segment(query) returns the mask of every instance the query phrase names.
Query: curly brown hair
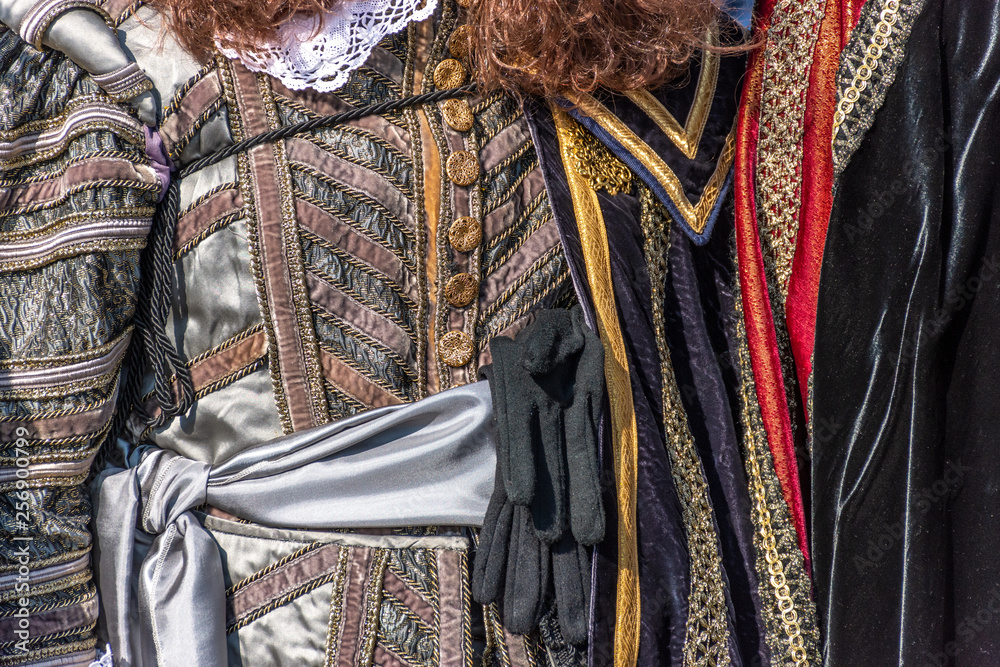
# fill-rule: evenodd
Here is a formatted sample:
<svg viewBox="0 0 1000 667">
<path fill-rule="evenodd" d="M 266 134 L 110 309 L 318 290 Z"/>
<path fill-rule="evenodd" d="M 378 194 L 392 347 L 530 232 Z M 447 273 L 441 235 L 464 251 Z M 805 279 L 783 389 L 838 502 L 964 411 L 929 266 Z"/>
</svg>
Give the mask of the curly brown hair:
<svg viewBox="0 0 1000 667">
<path fill-rule="evenodd" d="M 700 50 L 706 47 L 709 32 L 716 29 L 721 9 L 711 0 L 476 0 L 469 15 L 474 34 L 473 52 L 479 80 L 488 87 L 501 86 L 509 90 L 551 97 L 574 92 L 590 92 L 600 87 L 618 91 L 658 87 L 686 71 L 688 62 Z"/>
<path fill-rule="evenodd" d="M 352 0 L 146 0 L 148 4 L 167 16 L 171 30 L 178 41 L 192 54 L 203 59 L 209 57 L 216 47 L 216 38 L 222 46 L 240 51 L 273 38 L 276 28 L 293 15 L 298 13 L 315 16 Z"/>
<path fill-rule="evenodd" d="M 588 92 L 602 86 L 616 91 L 656 87 L 677 76 L 696 52 L 706 46 L 706 36 L 715 29 L 720 11 L 716 0 L 474 0 L 468 15 L 473 37 L 472 52 L 480 84 L 487 88 L 503 87 L 511 91 L 551 97 L 573 92 Z M 350 0 L 147 0 L 168 17 L 171 28 L 184 47 L 198 57 L 208 57 L 215 48 L 215 40 L 238 51 L 271 39 L 277 27 L 295 13 L 318 15 Z"/>
</svg>

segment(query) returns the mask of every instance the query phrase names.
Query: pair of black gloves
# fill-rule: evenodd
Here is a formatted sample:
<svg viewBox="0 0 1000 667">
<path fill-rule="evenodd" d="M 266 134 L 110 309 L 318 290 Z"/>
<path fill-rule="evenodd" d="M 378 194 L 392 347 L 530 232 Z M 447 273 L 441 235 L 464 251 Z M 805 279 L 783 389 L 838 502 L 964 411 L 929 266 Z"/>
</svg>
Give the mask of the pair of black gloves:
<svg viewBox="0 0 1000 667">
<path fill-rule="evenodd" d="M 487 511 L 474 564 L 473 597 L 484 605 L 501 599 L 504 625 L 511 633 L 526 634 L 536 628 L 553 600 L 563 638 L 574 645 L 587 640 L 589 611 L 590 561 L 587 548 L 602 540 L 605 526 L 600 487 L 597 435 L 604 394 L 604 352 L 598 336 L 584 323 L 581 307 L 570 310 L 545 310 L 514 339 L 499 336 L 490 342 L 493 363 L 480 371 L 490 382 L 497 428 L 497 470 L 495 488 Z"/>
</svg>

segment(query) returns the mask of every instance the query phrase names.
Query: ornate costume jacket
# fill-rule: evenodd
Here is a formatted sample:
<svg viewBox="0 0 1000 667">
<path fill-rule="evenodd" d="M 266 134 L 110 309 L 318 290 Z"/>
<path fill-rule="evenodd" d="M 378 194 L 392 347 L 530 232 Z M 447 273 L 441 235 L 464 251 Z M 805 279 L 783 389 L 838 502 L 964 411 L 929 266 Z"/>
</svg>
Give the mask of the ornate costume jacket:
<svg viewBox="0 0 1000 667">
<path fill-rule="evenodd" d="M 92 575 L 91 502 L 85 488 L 95 457 L 126 459 L 140 441 L 211 465 L 276 439 L 374 408 L 412 402 L 475 380 L 491 337 L 519 332 L 539 309 L 582 303 L 610 358 L 604 449 L 606 502 L 614 529 L 595 553 L 593 614 L 589 658 L 594 664 L 804 663 L 818 655 L 818 641 L 797 517 L 762 423 L 744 329 L 731 203 L 737 93 L 745 61 L 706 54 L 683 83 L 660 91 L 581 98 L 565 106 L 494 93 L 398 109 L 260 145 L 179 179 L 180 211 L 173 237 L 167 333 L 191 375 L 196 400 L 188 411 L 159 425 L 152 373 L 141 378 L 139 411 L 115 410 L 127 392 L 142 250 L 166 182 L 163 163 L 181 169 L 236 142 L 312 118 L 459 86 L 468 78 L 462 6 L 445 2 L 434 18 L 384 40 L 344 87 L 330 94 L 292 90 L 225 57 L 199 64 L 182 51 L 150 8 L 109 2 L 123 43 L 153 80 L 163 108 L 157 140 L 62 55 L 29 48 L 10 32 L 0 34 L 0 82 L 6 98 L 0 117 L 0 280 L 4 281 L 0 423 L 4 560 L 0 568 L 0 664 L 86 664 L 94 657 L 100 608 Z M 467 586 L 474 531 L 431 527 L 372 531 L 312 531 L 257 525 L 205 505 L 196 514 L 224 559 L 228 662 L 235 665 L 342 665 L 533 664 L 542 658 L 575 665 L 589 657 L 582 647 L 565 646 L 554 629 L 523 638 L 504 632 L 497 608 L 473 609 Z M 33 587 L 25 607 L 16 587 L 22 549 Z M 19 647 L 17 613 L 31 616 L 31 637 Z"/>
</svg>

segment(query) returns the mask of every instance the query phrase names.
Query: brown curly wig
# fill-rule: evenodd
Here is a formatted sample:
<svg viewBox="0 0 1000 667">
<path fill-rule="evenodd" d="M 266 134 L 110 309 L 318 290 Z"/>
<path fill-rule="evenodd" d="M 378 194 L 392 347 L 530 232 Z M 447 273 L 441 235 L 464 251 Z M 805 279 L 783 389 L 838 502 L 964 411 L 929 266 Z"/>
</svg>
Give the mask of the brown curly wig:
<svg viewBox="0 0 1000 667">
<path fill-rule="evenodd" d="M 536 94 L 548 97 L 603 87 L 618 91 L 659 86 L 678 75 L 697 51 L 705 47 L 707 34 L 715 28 L 720 11 L 716 0 L 475 0 L 468 13 L 473 36 L 472 52 L 479 81 L 486 88 L 503 87 L 518 93 Z M 319 14 L 349 0 L 148 0 L 150 4 L 168 16 L 172 30 L 184 46 L 196 56 L 205 57 L 212 53 L 217 36 L 223 45 L 238 50 L 268 40 L 281 23 L 295 13 Z"/>
<path fill-rule="evenodd" d="M 707 45 L 706 38 L 715 27 L 721 10 L 710 0 L 477 0 L 469 14 L 475 37 L 473 51 L 479 78 L 487 87 L 500 86 L 516 92 L 525 92 L 550 97 L 572 92 L 589 92 L 601 87 L 617 91 L 658 87 L 683 72 L 692 56 Z"/>
</svg>

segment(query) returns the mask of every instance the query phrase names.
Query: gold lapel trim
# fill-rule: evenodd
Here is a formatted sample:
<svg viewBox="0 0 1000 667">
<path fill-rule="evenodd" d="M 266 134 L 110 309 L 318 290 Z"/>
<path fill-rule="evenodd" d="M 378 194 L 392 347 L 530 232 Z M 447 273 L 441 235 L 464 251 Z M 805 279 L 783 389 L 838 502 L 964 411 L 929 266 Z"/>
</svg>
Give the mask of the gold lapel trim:
<svg viewBox="0 0 1000 667">
<path fill-rule="evenodd" d="M 580 95 L 569 99 L 579 110 L 592 119 L 607 132 L 646 168 L 670 198 L 686 224 L 697 234 L 702 233 L 714 208 L 735 155 L 735 125 L 727 138 L 715 170 L 697 202 L 691 202 L 684 192 L 682 184 L 673 171 L 654 150 L 602 104 L 590 95 Z"/>
<path fill-rule="evenodd" d="M 720 66 L 720 56 L 716 53 L 707 50 L 703 56 L 703 63 L 700 74 L 696 93 L 683 129 L 675 118 L 653 94 L 647 90 L 637 90 L 625 92 L 626 96 L 654 121 L 660 128 L 683 153 L 687 158 L 692 159 L 696 157 L 715 94 Z"/>
<path fill-rule="evenodd" d="M 636 519 L 638 450 L 636 421 L 627 355 L 619 320 L 611 273 L 609 244 L 604 220 L 597 194 L 582 174 L 572 149 L 574 142 L 572 131 L 575 121 L 557 105 L 551 104 L 563 165 L 565 169 L 581 243 L 588 281 L 593 298 L 599 334 L 605 349 L 605 375 L 610 406 L 618 512 L 618 561 L 614 647 L 614 667 L 633 667 L 637 664 L 640 623 L 640 609 Z"/>
</svg>

